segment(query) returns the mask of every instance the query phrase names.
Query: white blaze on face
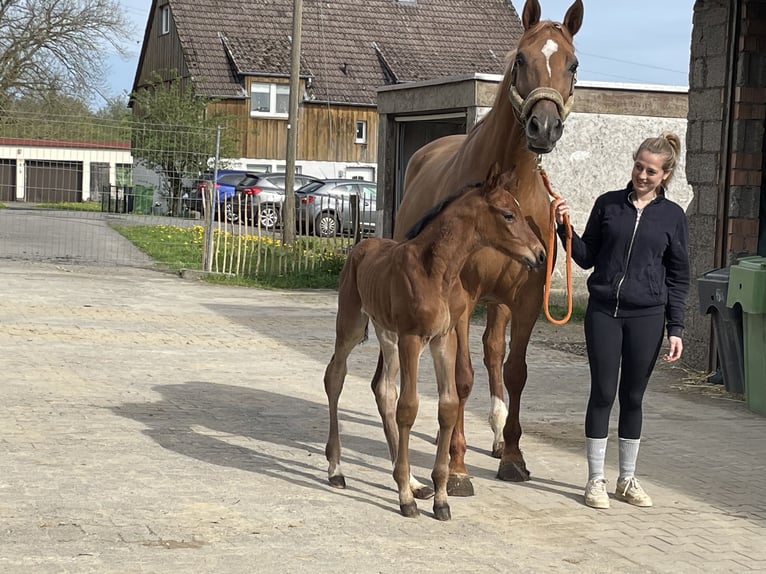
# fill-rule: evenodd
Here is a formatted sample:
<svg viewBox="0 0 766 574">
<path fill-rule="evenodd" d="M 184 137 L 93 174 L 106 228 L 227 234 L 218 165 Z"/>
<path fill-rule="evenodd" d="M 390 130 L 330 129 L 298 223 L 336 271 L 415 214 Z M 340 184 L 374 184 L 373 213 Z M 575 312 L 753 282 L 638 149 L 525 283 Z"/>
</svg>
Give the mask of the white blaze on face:
<svg viewBox="0 0 766 574">
<path fill-rule="evenodd" d="M 558 50 L 558 46 L 556 42 L 550 39 L 548 39 L 544 45 L 541 50 L 542 54 L 545 56 L 547 69 L 550 78 L 552 76 L 552 72 L 550 64 L 550 57 Z"/>
</svg>

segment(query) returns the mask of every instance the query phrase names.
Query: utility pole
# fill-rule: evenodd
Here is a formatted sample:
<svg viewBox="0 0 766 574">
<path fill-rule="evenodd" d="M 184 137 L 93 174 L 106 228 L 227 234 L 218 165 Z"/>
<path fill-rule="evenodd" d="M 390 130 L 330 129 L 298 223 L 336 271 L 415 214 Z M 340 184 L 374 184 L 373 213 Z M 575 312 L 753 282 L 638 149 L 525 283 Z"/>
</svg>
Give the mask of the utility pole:
<svg viewBox="0 0 766 574">
<path fill-rule="evenodd" d="M 297 142 L 299 92 L 300 82 L 301 29 L 302 19 L 302 0 L 293 0 L 293 30 L 292 34 L 289 109 L 287 129 L 286 169 L 285 188 L 285 200 L 282 215 L 282 235 L 284 244 L 293 244 L 296 236 L 294 183 L 295 179 L 295 161 Z"/>
</svg>

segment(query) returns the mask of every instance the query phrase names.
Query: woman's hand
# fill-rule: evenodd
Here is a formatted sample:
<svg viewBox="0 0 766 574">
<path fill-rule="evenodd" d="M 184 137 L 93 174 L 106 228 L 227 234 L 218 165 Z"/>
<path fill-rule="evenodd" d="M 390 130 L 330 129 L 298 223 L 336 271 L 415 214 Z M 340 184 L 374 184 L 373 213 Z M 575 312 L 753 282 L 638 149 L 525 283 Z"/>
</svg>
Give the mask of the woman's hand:
<svg viewBox="0 0 766 574">
<path fill-rule="evenodd" d="M 677 336 L 668 336 L 669 346 L 669 350 L 667 354 L 663 357 L 666 362 L 672 362 L 677 361 L 681 357 L 683 349 L 683 344 L 681 338 Z"/>
<path fill-rule="evenodd" d="M 557 225 L 562 225 L 564 222 L 564 216 L 569 214 L 569 208 L 567 203 L 564 198 L 554 199 L 553 203 L 555 211 L 555 218 Z"/>
</svg>

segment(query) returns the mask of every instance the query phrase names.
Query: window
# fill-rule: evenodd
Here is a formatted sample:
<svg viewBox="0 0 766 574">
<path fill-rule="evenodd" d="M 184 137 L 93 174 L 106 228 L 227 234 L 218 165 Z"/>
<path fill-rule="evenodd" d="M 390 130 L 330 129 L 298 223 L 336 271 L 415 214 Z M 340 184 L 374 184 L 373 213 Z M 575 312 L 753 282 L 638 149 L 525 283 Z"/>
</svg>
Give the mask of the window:
<svg viewBox="0 0 766 574">
<path fill-rule="evenodd" d="M 161 29 L 160 34 L 163 35 L 170 33 L 170 9 L 169 5 L 165 5 L 160 8 Z"/>
<path fill-rule="evenodd" d="M 356 123 L 356 130 L 355 143 L 360 144 L 367 144 L 367 122 L 359 119 Z"/>
<path fill-rule="evenodd" d="M 288 117 L 289 101 L 289 84 L 252 83 L 250 91 L 251 93 L 251 101 L 250 112 L 251 116 L 265 116 Z"/>
</svg>

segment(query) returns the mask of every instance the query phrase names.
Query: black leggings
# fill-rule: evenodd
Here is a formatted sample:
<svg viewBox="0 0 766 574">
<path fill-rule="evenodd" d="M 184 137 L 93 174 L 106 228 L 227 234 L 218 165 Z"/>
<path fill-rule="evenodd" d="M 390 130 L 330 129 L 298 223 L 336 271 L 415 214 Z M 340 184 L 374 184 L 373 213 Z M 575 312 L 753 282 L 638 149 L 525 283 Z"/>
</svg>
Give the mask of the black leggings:
<svg viewBox="0 0 766 574">
<path fill-rule="evenodd" d="M 591 377 L 591 390 L 586 412 L 585 433 L 588 438 L 607 438 L 611 408 L 617 393 L 619 376 L 619 416 L 618 437 L 628 439 L 640 439 L 642 423 L 642 404 L 643 396 L 663 342 L 664 314 L 622 318 L 615 318 L 607 312 L 596 310 L 589 304 L 586 313 L 584 327 Z"/>
</svg>

